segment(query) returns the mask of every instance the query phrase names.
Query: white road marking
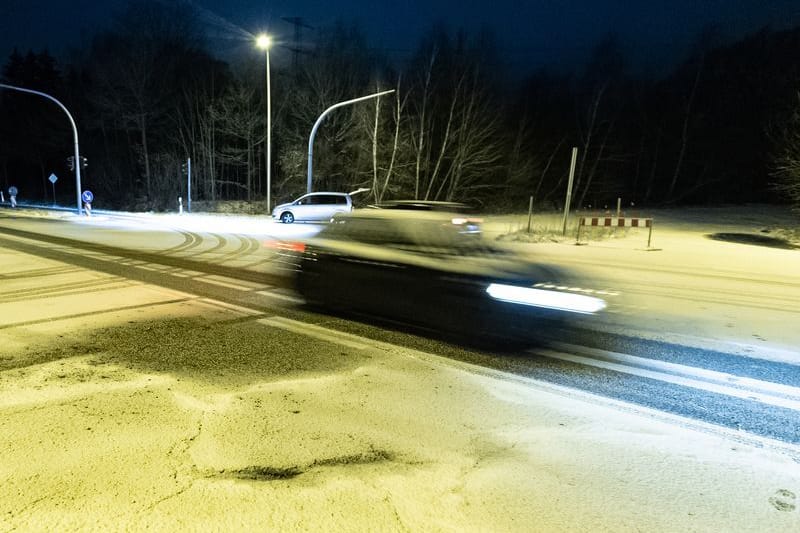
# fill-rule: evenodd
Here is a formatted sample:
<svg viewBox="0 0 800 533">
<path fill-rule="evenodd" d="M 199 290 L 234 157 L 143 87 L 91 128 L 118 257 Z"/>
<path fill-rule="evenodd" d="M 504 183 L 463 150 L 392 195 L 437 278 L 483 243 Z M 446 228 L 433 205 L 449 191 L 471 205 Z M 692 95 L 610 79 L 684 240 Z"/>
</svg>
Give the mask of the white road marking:
<svg viewBox="0 0 800 533">
<path fill-rule="evenodd" d="M 800 352 L 797 347 L 772 343 L 766 345 L 744 343 L 729 339 L 725 339 L 669 332 L 670 343 L 687 347 L 728 353 L 752 359 L 759 359 L 790 364 L 796 366 L 800 365 Z M 620 323 L 604 322 L 600 319 L 594 321 L 592 327 L 596 330 L 622 336 L 631 336 L 631 330 L 629 326 Z M 606 309 L 607 314 L 617 312 L 628 314 L 643 313 L 650 312 L 647 306 L 622 305 Z M 664 341 L 663 331 L 643 329 L 636 329 L 635 336 L 647 340 Z"/>
<path fill-rule="evenodd" d="M 333 330 L 315 325 L 289 319 L 277 316 L 258 320 L 259 323 L 315 338 L 342 345 L 361 350 L 367 349 L 371 346 L 360 341 L 367 340 L 358 336 Z"/>
<path fill-rule="evenodd" d="M 145 270 L 156 272 L 167 273 L 171 273 L 170 270 L 176 268 L 166 265 L 161 265 L 153 263 L 141 263 L 143 264 L 134 265 L 138 268 Z"/>
<path fill-rule="evenodd" d="M 266 284 L 218 275 L 206 274 L 197 278 L 201 281 L 207 282 L 242 290 L 262 289 L 268 286 Z"/>
<path fill-rule="evenodd" d="M 606 369 L 706 391 L 789 409 L 800 411 L 800 388 L 753 379 L 715 371 L 602 350 L 560 343 L 554 343 L 561 351 L 545 349 L 532 350 L 531 353 L 565 361 Z M 575 354 L 575 352 L 586 354 L 590 357 Z"/>
<path fill-rule="evenodd" d="M 305 303 L 305 300 L 288 295 L 276 292 L 265 290 L 261 291 L 254 291 L 258 294 L 277 299 L 288 301 L 294 303 L 300 304 Z"/>
<path fill-rule="evenodd" d="M 256 316 L 264 314 L 257 310 L 220 301 L 208 298 L 201 298 L 195 301 L 204 305 L 231 310 L 248 316 Z"/>
<path fill-rule="evenodd" d="M 536 283 L 533 287 L 547 289 L 555 289 L 565 291 L 578 292 L 590 294 L 597 294 L 607 296 L 618 296 L 621 294 L 617 291 L 614 291 L 607 289 L 600 290 L 596 289 L 577 287 L 569 287 L 561 285 L 557 285 L 550 283 Z"/>
<path fill-rule="evenodd" d="M 675 374 L 696 377 L 706 380 L 742 386 L 768 393 L 792 397 L 800 401 L 800 388 L 736 375 L 697 367 L 693 367 L 654 359 L 644 358 L 626 354 L 562 343 L 552 343 L 560 349 L 574 353 L 580 352 L 600 358 L 619 361 L 631 366 L 646 367 Z"/>
<path fill-rule="evenodd" d="M 205 275 L 205 273 L 199 271 L 191 270 L 186 270 L 182 269 L 172 273 L 173 277 L 174 276 L 185 278 L 191 278 L 200 277 Z"/>
</svg>

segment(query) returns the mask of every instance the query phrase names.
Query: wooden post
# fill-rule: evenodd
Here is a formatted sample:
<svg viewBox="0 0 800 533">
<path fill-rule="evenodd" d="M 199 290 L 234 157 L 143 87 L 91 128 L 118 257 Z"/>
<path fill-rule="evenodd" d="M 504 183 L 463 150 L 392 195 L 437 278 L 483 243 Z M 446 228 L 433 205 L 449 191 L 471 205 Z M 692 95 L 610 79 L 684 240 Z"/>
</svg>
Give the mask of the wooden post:
<svg viewBox="0 0 800 533">
<path fill-rule="evenodd" d="M 567 221 L 571 198 L 574 175 L 576 163 L 578 148 L 573 146 L 569 176 L 567 193 L 566 197 L 562 228 L 562 236 L 566 236 Z"/>
<path fill-rule="evenodd" d="M 527 233 L 530 234 L 531 232 L 532 209 L 533 205 L 533 196 L 530 196 L 529 199 L 528 221 L 527 229 Z"/>
</svg>

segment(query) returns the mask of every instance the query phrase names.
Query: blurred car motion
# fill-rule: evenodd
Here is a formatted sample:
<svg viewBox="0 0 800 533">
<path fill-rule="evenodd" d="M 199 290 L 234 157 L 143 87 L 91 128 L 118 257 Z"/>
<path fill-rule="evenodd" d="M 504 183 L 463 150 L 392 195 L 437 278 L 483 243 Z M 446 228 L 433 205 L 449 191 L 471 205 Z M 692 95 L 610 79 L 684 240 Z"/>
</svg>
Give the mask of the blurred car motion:
<svg viewBox="0 0 800 533">
<path fill-rule="evenodd" d="M 392 200 L 368 205 L 367 208 L 378 209 L 395 209 L 425 211 L 437 211 L 459 213 L 468 213 L 471 209 L 467 204 L 456 202 L 417 200 Z"/>
<path fill-rule="evenodd" d="M 479 220 L 447 212 L 406 210 L 361 209 L 338 216 L 316 236 L 301 243 L 291 243 L 283 248 L 296 256 L 296 288 L 308 302 L 334 309 L 373 315 L 427 328 L 466 336 L 464 340 L 511 339 L 530 341 L 539 339 L 544 329 L 570 316 L 595 313 L 605 308 L 605 301 L 582 293 L 573 284 L 561 286 L 570 277 L 557 267 L 532 263 L 511 250 L 496 246 L 482 238 Z"/>
</svg>

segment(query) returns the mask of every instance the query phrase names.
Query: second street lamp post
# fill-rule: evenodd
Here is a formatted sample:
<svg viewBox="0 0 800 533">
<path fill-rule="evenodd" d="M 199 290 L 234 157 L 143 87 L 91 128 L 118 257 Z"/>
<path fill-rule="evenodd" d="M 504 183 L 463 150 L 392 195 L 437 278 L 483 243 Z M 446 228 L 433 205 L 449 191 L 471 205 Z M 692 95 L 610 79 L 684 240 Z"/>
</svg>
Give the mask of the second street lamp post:
<svg viewBox="0 0 800 533">
<path fill-rule="evenodd" d="M 271 105 L 270 82 L 270 56 L 269 51 L 272 44 L 272 39 L 269 35 L 263 34 L 257 38 L 257 46 L 265 51 L 266 65 L 266 106 L 267 104 L 266 125 L 266 187 L 267 213 L 271 214 Z"/>
</svg>

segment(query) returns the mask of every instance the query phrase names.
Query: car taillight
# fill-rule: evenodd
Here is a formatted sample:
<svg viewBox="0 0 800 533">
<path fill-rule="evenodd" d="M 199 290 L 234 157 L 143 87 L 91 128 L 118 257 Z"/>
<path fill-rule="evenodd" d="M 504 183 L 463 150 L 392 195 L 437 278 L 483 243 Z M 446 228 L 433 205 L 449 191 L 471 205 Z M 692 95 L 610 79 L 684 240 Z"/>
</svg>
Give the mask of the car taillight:
<svg viewBox="0 0 800 533">
<path fill-rule="evenodd" d="M 263 243 L 266 248 L 269 248 L 280 251 L 288 251 L 302 253 L 304 252 L 306 247 L 305 243 L 296 241 L 266 241 Z"/>
<path fill-rule="evenodd" d="M 480 218 L 476 218 L 472 217 L 469 218 L 465 217 L 455 217 L 450 220 L 455 225 L 479 225 L 484 221 Z"/>
<path fill-rule="evenodd" d="M 482 222 L 482 219 L 478 218 L 455 217 L 450 220 L 452 224 L 461 228 L 460 233 L 479 234 L 481 231 L 480 226 Z"/>
</svg>

